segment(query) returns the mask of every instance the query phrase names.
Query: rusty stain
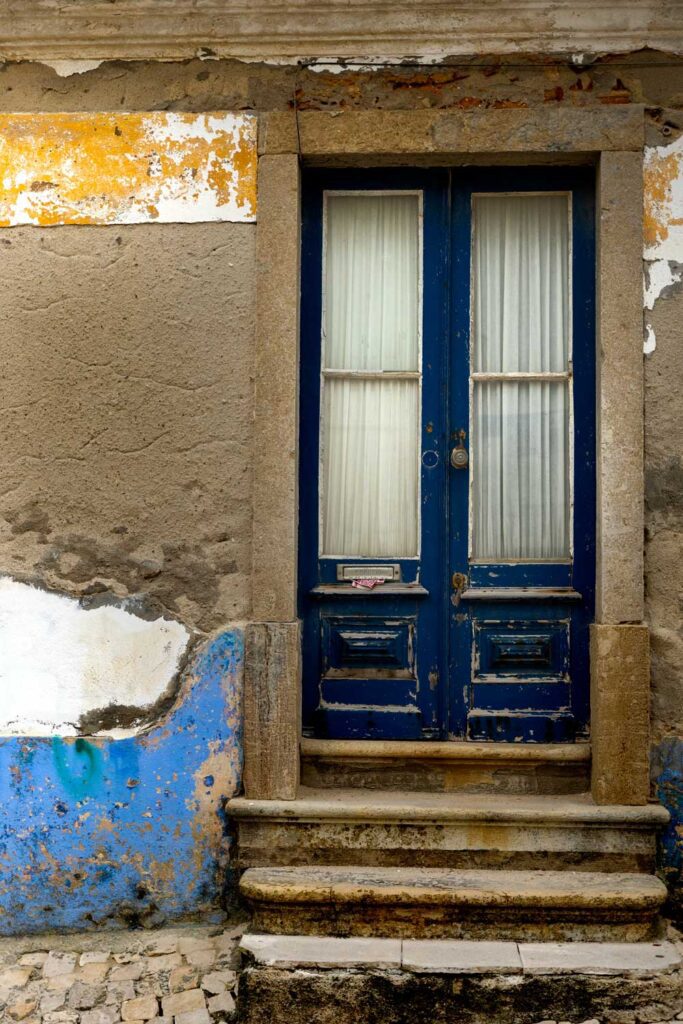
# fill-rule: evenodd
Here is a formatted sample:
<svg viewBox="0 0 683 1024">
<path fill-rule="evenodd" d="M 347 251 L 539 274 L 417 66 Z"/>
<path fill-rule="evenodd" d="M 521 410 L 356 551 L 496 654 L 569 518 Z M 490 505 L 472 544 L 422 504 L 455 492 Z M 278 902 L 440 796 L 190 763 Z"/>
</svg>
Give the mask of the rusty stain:
<svg viewBox="0 0 683 1024">
<path fill-rule="evenodd" d="M 0 115 L 0 226 L 77 224 L 138 223 L 153 220 L 165 221 L 254 220 L 256 204 L 256 130 L 254 116 L 219 113 L 198 114 L 155 112 L 150 113 L 16 114 Z"/>
</svg>

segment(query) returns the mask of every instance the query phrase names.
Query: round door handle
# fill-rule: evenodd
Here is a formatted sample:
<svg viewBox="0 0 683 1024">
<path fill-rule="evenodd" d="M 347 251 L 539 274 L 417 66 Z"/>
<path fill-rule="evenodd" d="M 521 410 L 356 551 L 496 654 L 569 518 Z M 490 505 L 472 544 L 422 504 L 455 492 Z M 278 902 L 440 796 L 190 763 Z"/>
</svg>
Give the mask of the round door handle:
<svg viewBox="0 0 683 1024">
<path fill-rule="evenodd" d="M 452 467 L 456 469 L 462 469 L 467 468 L 469 462 L 469 458 L 467 450 L 461 444 L 451 450 L 450 460 Z"/>
</svg>

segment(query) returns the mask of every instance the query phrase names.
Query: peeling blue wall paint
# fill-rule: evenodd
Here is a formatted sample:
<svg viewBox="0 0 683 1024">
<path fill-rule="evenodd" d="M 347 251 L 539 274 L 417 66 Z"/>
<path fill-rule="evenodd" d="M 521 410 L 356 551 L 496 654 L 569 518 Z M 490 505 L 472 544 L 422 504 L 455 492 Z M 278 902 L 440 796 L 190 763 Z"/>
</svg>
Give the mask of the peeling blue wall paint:
<svg viewBox="0 0 683 1024">
<path fill-rule="evenodd" d="M 683 919 L 683 739 L 676 737 L 668 737 L 652 750 L 652 771 L 657 797 L 670 812 L 670 822 L 660 836 L 659 849 L 659 869 L 670 892 L 671 911 L 677 919 Z"/>
<path fill-rule="evenodd" d="M 126 924 L 158 924 L 192 914 L 217 915 L 228 873 L 229 842 L 223 803 L 238 791 L 241 780 L 242 748 L 241 724 L 242 636 L 236 629 L 221 634 L 198 649 L 184 674 L 175 706 L 157 726 L 130 738 L 0 738 L 0 796 L 3 804 L 0 825 L 0 935 L 59 929 L 79 929 Z"/>
</svg>

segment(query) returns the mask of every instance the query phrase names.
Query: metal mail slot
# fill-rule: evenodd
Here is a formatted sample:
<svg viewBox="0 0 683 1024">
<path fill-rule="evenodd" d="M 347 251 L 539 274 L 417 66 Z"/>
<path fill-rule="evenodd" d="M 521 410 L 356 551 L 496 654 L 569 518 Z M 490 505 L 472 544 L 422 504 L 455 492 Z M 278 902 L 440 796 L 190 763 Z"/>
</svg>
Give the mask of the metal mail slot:
<svg viewBox="0 0 683 1024">
<path fill-rule="evenodd" d="M 381 579 L 385 581 L 400 581 L 401 577 L 400 564 L 396 563 L 371 565 L 373 564 L 361 563 L 363 564 L 341 564 L 337 565 L 337 579 L 341 581 L 350 581 L 354 579 L 363 579 L 374 578 Z"/>
</svg>

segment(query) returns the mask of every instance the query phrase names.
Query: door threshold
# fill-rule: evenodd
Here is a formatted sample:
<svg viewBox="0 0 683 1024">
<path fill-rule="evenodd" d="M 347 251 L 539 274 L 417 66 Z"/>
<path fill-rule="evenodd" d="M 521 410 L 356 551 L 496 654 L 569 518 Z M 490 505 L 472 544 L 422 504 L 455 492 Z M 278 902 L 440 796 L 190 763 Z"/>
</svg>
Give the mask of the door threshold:
<svg viewBox="0 0 683 1024">
<path fill-rule="evenodd" d="M 461 762 L 466 761 L 587 763 L 591 757 L 591 747 L 589 742 L 542 744 L 505 743 L 501 742 L 439 741 L 351 740 L 333 740 L 302 738 L 301 743 L 301 754 L 305 757 L 373 760 L 388 759 Z"/>
</svg>

